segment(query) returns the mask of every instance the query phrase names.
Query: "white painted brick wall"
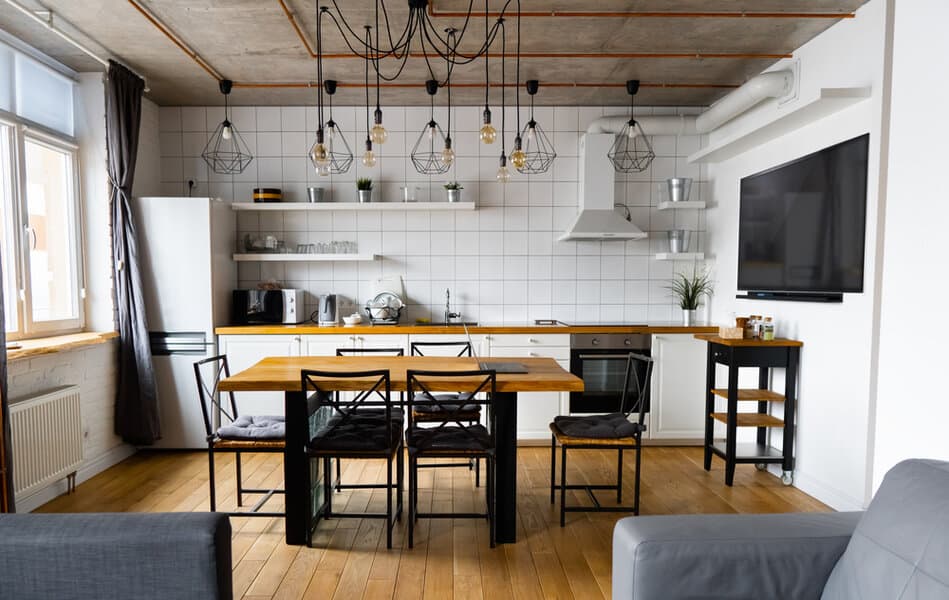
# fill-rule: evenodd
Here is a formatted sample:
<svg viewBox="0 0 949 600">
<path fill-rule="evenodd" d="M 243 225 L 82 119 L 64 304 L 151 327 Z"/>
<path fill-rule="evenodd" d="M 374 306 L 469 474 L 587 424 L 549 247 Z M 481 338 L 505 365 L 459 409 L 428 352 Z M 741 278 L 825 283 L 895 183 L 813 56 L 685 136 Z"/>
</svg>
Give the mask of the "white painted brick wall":
<svg viewBox="0 0 949 600">
<path fill-rule="evenodd" d="M 80 386 L 84 460 L 86 464 L 95 463 L 124 446 L 122 440 L 113 433 L 117 369 L 117 340 L 104 343 L 8 362 L 8 386 L 11 403 L 15 403 L 17 399 L 41 393 L 52 388 L 74 384 Z M 83 472 L 83 480 L 96 473 Z"/>
</svg>

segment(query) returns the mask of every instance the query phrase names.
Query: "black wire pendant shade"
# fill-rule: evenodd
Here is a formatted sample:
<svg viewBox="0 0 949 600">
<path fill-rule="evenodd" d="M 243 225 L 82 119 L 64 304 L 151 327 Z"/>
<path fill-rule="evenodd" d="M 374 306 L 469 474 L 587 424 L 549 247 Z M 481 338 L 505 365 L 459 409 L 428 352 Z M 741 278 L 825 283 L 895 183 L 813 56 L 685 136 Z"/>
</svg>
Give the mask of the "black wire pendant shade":
<svg viewBox="0 0 949 600">
<path fill-rule="evenodd" d="M 238 130 L 229 119 L 228 102 L 228 96 L 231 91 L 233 84 L 231 80 L 224 79 L 219 82 L 219 88 L 225 99 L 225 117 L 212 134 L 201 155 L 202 158 L 213 172 L 220 174 L 233 174 L 242 173 L 252 161 L 253 157 L 247 144 Z"/>
<path fill-rule="evenodd" d="M 655 156 L 652 146 L 641 126 L 634 118 L 634 97 L 639 88 L 639 80 L 630 80 L 625 83 L 627 91 L 631 98 L 631 113 L 630 120 L 625 124 L 608 153 L 608 156 L 617 172 L 642 172 L 648 169 Z"/>
<path fill-rule="evenodd" d="M 451 163 L 443 160 L 443 153 L 447 143 L 445 134 L 434 118 L 434 97 L 437 92 L 438 84 L 437 80 L 427 80 L 426 85 L 426 90 L 431 99 L 431 119 L 425 126 L 412 149 L 410 157 L 417 172 L 421 174 L 433 175 L 446 173 L 451 168 Z"/>
<path fill-rule="evenodd" d="M 354 158 L 350 147 L 338 125 L 332 118 L 332 98 L 337 88 L 337 80 L 325 80 L 323 86 L 329 97 L 329 117 L 324 128 L 318 129 L 316 141 L 311 148 L 309 154 L 311 162 L 316 169 L 319 175 L 342 174 L 348 172 L 352 165 Z"/>
<path fill-rule="evenodd" d="M 526 85 L 527 91 L 531 98 L 531 111 L 530 118 L 520 136 L 523 140 L 524 165 L 517 168 L 518 172 L 525 174 L 541 174 L 548 171 L 557 155 L 551 142 L 543 130 L 534 118 L 534 99 L 539 87 L 539 82 L 535 80 L 527 80 Z"/>
</svg>

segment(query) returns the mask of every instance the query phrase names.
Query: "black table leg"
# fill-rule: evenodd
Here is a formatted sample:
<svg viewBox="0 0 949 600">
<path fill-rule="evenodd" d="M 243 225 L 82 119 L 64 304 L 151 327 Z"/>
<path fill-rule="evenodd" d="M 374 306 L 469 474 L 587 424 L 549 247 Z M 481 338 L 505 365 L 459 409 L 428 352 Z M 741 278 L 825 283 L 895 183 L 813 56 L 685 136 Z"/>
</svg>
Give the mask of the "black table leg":
<svg viewBox="0 0 949 600">
<path fill-rule="evenodd" d="M 704 451 L 704 468 L 707 472 L 711 469 L 714 421 L 711 415 L 714 411 L 715 405 L 715 397 L 711 390 L 715 387 L 715 381 L 716 375 L 715 368 L 715 362 L 713 350 L 713 345 L 709 343 L 707 347 L 706 381 L 705 428 Z"/>
<path fill-rule="evenodd" d="M 734 365 L 734 361 L 730 361 L 728 369 L 728 391 L 726 421 L 726 435 L 725 484 L 732 487 L 736 465 L 738 389 L 738 380 L 739 368 Z"/>
<path fill-rule="evenodd" d="M 783 441 L 783 458 L 782 467 L 786 476 L 794 469 L 793 442 L 795 425 L 797 373 L 800 356 L 800 349 L 796 347 L 788 348 L 788 356 L 786 369 L 785 392 L 785 407 Z"/>
<path fill-rule="evenodd" d="M 304 545 L 307 541 L 307 531 L 309 524 L 309 511 L 310 477 L 309 462 L 304 448 L 308 440 L 309 422 L 308 409 L 305 394 L 301 391 L 288 392 L 285 396 L 286 446 L 284 456 L 284 475 L 286 518 L 286 544 L 291 545 Z"/>
<path fill-rule="evenodd" d="M 496 484 L 496 543 L 516 543 L 516 482 L 517 462 L 516 458 L 517 448 L 517 394 L 513 392 L 500 392 L 495 394 L 494 407 L 496 418 L 497 437 Z"/>
</svg>

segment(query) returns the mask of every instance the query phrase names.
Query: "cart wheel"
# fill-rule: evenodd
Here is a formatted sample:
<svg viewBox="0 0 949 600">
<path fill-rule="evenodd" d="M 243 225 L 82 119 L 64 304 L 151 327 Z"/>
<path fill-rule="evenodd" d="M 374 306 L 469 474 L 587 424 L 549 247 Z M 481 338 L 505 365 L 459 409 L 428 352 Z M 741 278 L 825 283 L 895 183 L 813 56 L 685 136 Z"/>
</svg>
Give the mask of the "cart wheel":
<svg viewBox="0 0 949 600">
<path fill-rule="evenodd" d="M 781 480 L 783 485 L 788 486 L 792 485 L 793 480 L 792 471 L 784 471 L 782 475 Z"/>
<path fill-rule="evenodd" d="M 756 470 L 760 471 L 764 471 L 767 469 L 767 465 L 764 463 L 756 463 L 755 466 Z"/>
</svg>

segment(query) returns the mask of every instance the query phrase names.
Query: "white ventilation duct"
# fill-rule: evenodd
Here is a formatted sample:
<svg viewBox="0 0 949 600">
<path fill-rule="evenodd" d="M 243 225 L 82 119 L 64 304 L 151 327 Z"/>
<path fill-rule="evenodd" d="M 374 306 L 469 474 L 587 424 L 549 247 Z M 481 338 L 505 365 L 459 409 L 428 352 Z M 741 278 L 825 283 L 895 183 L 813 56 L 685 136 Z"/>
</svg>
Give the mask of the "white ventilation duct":
<svg viewBox="0 0 949 600">
<path fill-rule="evenodd" d="M 779 98 L 791 92 L 794 84 L 794 76 L 792 70 L 780 70 L 760 74 L 726 96 L 699 116 L 683 115 L 657 116 L 645 115 L 636 119 L 648 135 L 690 135 L 707 133 L 728 122 L 768 98 Z M 603 116 L 589 125 L 586 133 L 607 133 L 618 134 L 629 120 L 629 115 Z"/>
<path fill-rule="evenodd" d="M 631 118 L 627 115 L 601 117 L 592 122 L 581 139 L 581 171 L 579 213 L 563 235 L 557 239 L 561 241 L 644 239 L 646 234 L 633 224 L 628 222 L 613 210 L 615 169 L 606 156 L 616 136 Z M 789 69 L 760 74 L 723 98 L 699 116 L 686 115 L 644 116 L 637 118 L 647 135 L 695 135 L 712 131 L 768 98 L 777 98 L 792 92 L 795 76 Z"/>
</svg>

